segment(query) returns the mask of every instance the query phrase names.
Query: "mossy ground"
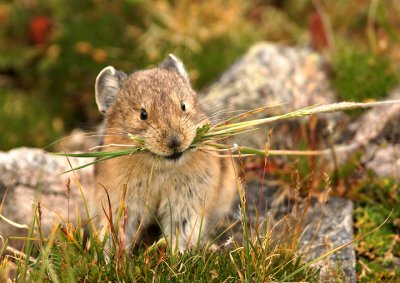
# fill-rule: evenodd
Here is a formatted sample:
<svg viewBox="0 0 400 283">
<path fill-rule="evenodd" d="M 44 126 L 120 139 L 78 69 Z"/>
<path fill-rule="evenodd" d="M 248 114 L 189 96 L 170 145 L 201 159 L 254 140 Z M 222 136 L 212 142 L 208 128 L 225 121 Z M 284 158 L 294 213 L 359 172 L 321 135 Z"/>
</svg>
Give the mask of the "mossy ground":
<svg viewBox="0 0 400 283">
<path fill-rule="evenodd" d="M 355 227 L 357 235 L 363 234 L 382 223 L 390 214 L 390 218 L 384 226 L 376 232 L 355 244 L 358 259 L 357 264 L 357 269 L 358 277 L 360 282 L 394 282 L 395 279 L 400 277 L 400 185 L 393 180 L 386 178 L 379 178 L 371 179 L 367 178 L 355 190 L 357 195 L 355 213 Z"/>
<path fill-rule="evenodd" d="M 383 223 L 385 223 L 382 227 L 370 235 L 356 242 L 355 247 L 357 262 L 356 266 L 357 278 L 359 282 L 394 282 L 400 275 L 400 240 L 399 236 L 400 228 L 400 186 L 399 182 L 391 178 L 374 176 L 371 172 L 367 172 L 360 164 L 360 156 L 361 152 L 357 152 L 350 157 L 348 162 L 341 167 L 334 182 L 342 182 L 346 183 L 347 189 L 345 195 L 353 200 L 355 206 L 354 211 L 354 233 L 356 238 L 367 233 Z"/>
</svg>

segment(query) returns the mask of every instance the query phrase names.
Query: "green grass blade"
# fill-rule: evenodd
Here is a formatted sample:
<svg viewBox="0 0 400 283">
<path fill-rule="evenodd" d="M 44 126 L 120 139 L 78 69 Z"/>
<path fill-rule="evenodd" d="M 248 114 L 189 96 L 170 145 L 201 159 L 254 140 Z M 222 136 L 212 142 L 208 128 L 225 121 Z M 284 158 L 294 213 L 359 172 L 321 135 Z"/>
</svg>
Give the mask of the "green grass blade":
<svg viewBox="0 0 400 283">
<path fill-rule="evenodd" d="M 134 153 L 138 151 L 138 148 L 133 148 L 133 149 L 114 151 L 103 151 L 95 152 L 75 153 L 52 153 L 50 154 L 61 156 L 74 157 L 85 158 L 109 156 L 120 156 L 129 154 Z"/>
<path fill-rule="evenodd" d="M 85 164 L 71 169 L 63 172 L 60 174 L 64 174 L 81 169 L 87 167 L 91 165 L 98 164 L 96 163 L 100 162 L 113 158 L 120 156 L 118 155 L 114 155 L 110 156 L 107 156 Z"/>
</svg>

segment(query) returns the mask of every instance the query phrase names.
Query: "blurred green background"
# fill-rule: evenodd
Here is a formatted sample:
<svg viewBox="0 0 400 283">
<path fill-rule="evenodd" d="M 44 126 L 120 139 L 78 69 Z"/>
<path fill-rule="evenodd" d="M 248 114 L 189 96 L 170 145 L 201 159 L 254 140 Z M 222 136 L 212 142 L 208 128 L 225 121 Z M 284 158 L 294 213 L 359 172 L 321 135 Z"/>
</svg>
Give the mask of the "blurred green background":
<svg viewBox="0 0 400 283">
<path fill-rule="evenodd" d="M 320 51 L 331 65 L 333 85 L 343 99 L 362 100 L 369 98 L 380 99 L 397 83 L 400 54 L 400 0 L 313 1 L 301 0 L 291 1 L 229 0 L 198 1 L 160 0 L 155 1 L 125 0 L 112 1 L 100 0 L 45 0 L 22 0 L 4 1 L 0 5 L 0 149 L 4 150 L 23 145 L 41 147 L 45 146 L 77 127 L 92 129 L 101 119 L 94 101 L 94 80 L 99 71 L 108 64 L 128 72 L 157 64 L 169 53 L 174 53 L 184 61 L 195 88 L 200 91 L 214 80 L 255 42 L 265 40 L 291 45 L 309 46 Z"/>
</svg>

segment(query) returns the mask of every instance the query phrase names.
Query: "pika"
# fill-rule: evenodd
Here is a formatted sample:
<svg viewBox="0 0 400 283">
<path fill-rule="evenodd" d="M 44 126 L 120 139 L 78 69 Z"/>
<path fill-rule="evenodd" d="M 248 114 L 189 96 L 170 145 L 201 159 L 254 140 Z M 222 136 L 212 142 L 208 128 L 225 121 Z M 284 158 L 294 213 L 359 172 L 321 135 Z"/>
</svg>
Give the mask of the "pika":
<svg viewBox="0 0 400 283">
<path fill-rule="evenodd" d="M 236 193 L 234 169 L 230 158 L 221 158 L 206 150 L 189 150 L 198 128 L 210 122 L 210 118 L 206 115 L 191 86 L 188 75 L 181 61 L 171 54 L 158 67 L 134 72 L 128 75 L 110 66 L 103 69 L 97 77 L 95 86 L 96 102 L 100 112 L 104 114 L 105 126 L 104 145 L 132 144 L 131 134 L 142 138 L 148 151 L 111 159 L 97 163 L 96 168 L 95 208 L 97 212 L 100 224 L 104 230 L 109 224 L 101 206 L 108 207 L 106 189 L 110 199 L 113 216 L 117 215 L 124 188 L 126 188 L 125 205 L 127 213 L 127 219 L 124 234 L 126 244 L 132 244 L 145 229 L 157 223 L 173 249 L 183 251 L 207 240 L 207 233 L 230 209 L 236 197 Z M 109 146 L 102 150 L 119 150 L 118 146 Z"/>
</svg>

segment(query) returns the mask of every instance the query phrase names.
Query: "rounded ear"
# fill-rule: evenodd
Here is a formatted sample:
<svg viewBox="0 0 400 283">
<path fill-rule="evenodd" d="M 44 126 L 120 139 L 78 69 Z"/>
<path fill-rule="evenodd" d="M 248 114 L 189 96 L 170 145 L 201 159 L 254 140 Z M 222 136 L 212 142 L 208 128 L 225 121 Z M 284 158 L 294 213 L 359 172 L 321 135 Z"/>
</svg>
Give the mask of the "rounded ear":
<svg viewBox="0 0 400 283">
<path fill-rule="evenodd" d="M 127 76 L 124 72 L 118 71 L 112 66 L 108 66 L 101 71 L 98 75 L 96 79 L 95 88 L 96 101 L 98 108 L 101 113 L 106 113 L 109 108 L 112 104 L 116 97 L 121 86 L 123 81 Z"/>
<path fill-rule="evenodd" d="M 180 75 L 182 77 L 188 82 L 189 82 L 189 77 L 181 60 L 180 60 L 172 54 L 169 54 L 168 58 L 163 62 L 159 65 L 159 68 L 163 68 L 169 70 L 174 71 Z"/>
</svg>

